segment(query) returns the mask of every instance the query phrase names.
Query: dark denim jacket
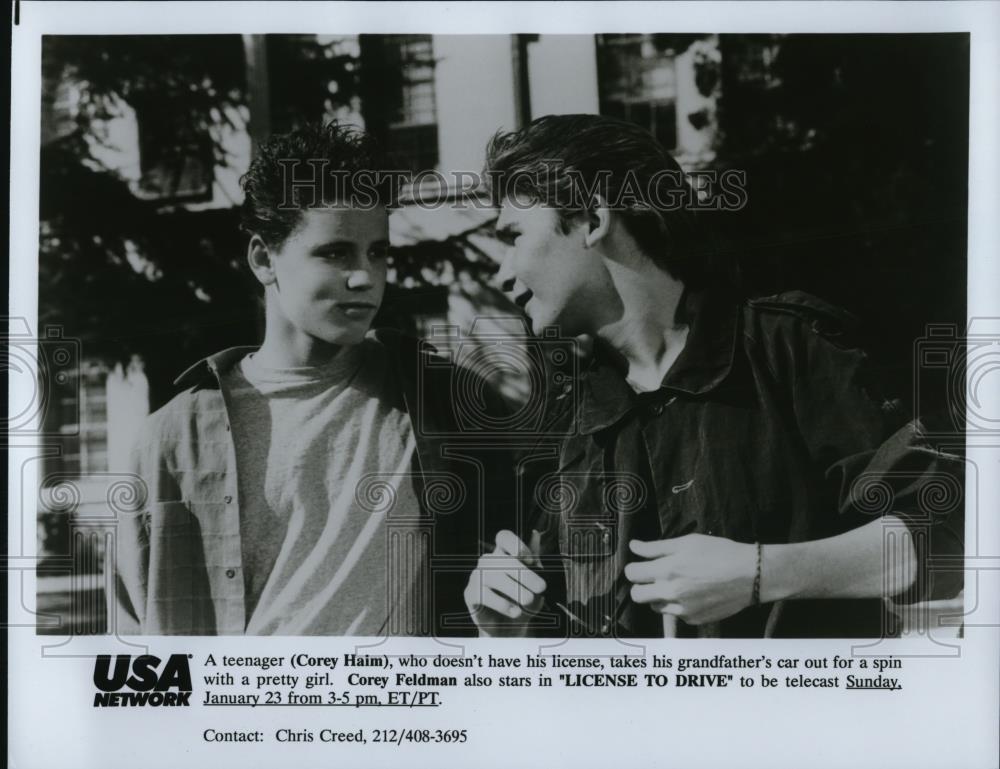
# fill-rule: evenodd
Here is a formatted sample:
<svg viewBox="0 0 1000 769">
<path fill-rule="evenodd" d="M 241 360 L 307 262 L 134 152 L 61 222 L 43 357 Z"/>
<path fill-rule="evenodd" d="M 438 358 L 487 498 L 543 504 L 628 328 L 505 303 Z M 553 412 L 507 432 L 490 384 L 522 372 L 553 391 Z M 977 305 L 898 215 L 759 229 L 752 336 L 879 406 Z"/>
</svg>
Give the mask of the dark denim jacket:
<svg viewBox="0 0 1000 769">
<path fill-rule="evenodd" d="M 647 608 L 632 604 L 623 568 L 631 559 L 628 540 L 669 538 L 696 532 L 745 542 L 782 543 L 814 540 L 844 532 L 890 512 L 907 522 L 895 535 L 911 535 L 921 564 L 917 583 L 903 600 L 928 595 L 927 557 L 961 554 L 963 525 L 962 460 L 934 450 L 922 437 L 919 422 L 907 423 L 896 404 L 880 397 L 865 354 L 850 340 L 851 316 L 804 293 L 790 293 L 746 302 L 690 293 L 683 305 L 690 329 L 686 346 L 657 391 L 638 395 L 628 386 L 610 355 L 598 355 L 580 383 L 573 436 L 562 442 L 557 474 L 541 480 L 539 499 L 558 500 L 540 513 L 548 551 L 559 551 L 566 571 L 566 605 L 573 617 L 569 629 L 577 635 L 662 636 L 660 617 Z M 719 636 L 870 637 L 894 632 L 884 625 L 881 600 L 800 600 L 749 608 L 721 622 L 680 630 L 682 635 Z M 934 594 L 954 594 L 961 589 L 961 574 L 935 574 Z M 547 481 L 562 485 L 561 494 L 544 494 Z"/>
<path fill-rule="evenodd" d="M 148 419 L 134 453 L 134 471 L 146 486 L 135 495 L 134 510 L 119 512 L 111 567 L 115 575 L 115 598 L 109 601 L 113 632 L 120 634 L 243 634 L 246 623 L 236 460 L 226 401 L 219 375 L 255 348 L 236 348 L 218 353 L 196 364 L 176 381 L 187 389 Z M 431 567 L 424 616 L 390 616 L 386 632 L 395 635 L 470 635 L 475 633 L 461 594 L 480 553 L 480 542 L 491 540 L 498 529 L 512 525 L 513 464 L 501 445 L 484 452 L 482 439 L 459 423 L 453 396 L 458 369 L 411 340 L 389 331 L 375 334 L 394 366 L 398 405 L 410 415 L 417 443 L 413 472 L 421 512 L 411 520 L 388 519 L 390 585 L 394 560 L 406 558 L 408 549 L 420 548 Z M 468 371 L 458 386 L 470 387 Z M 488 407 L 499 409 L 499 400 Z"/>
</svg>

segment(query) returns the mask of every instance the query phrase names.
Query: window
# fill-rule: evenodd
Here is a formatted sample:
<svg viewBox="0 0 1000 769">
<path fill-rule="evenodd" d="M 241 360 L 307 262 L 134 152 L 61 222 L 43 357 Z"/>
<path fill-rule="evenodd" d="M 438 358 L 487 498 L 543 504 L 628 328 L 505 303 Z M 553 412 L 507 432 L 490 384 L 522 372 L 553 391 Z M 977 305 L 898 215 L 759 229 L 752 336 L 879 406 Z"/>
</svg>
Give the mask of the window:
<svg viewBox="0 0 1000 769">
<path fill-rule="evenodd" d="M 268 97 L 272 131 L 286 131 L 303 122 L 334 119 L 362 127 L 377 140 L 392 168 L 415 172 L 436 168 L 439 159 L 433 42 L 431 35 L 361 35 L 355 36 L 269 35 L 266 48 L 270 88 Z"/>
<path fill-rule="evenodd" d="M 677 146 L 676 108 L 677 89 L 674 55 L 681 50 L 680 41 L 669 35 L 617 34 L 597 36 L 598 66 L 600 109 L 602 114 L 631 121 L 650 131 L 669 150 Z"/>
<path fill-rule="evenodd" d="M 79 370 L 79 405 L 75 396 L 61 398 L 54 406 L 52 417 L 58 421 L 58 429 L 64 436 L 61 440 L 63 450 L 61 455 L 53 464 L 53 470 L 64 476 L 68 475 L 82 478 L 93 473 L 108 471 L 108 429 L 106 384 L 108 369 L 103 364 L 84 362 Z M 77 414 L 81 423 L 76 424 Z"/>
<path fill-rule="evenodd" d="M 138 196 L 144 199 L 165 202 L 192 202 L 210 200 L 214 178 L 214 163 L 212 139 L 207 133 L 195 134 L 181 126 L 164 125 L 161 121 L 140 108 L 136 109 L 139 132 L 139 146 L 141 173 L 137 191 Z"/>
<path fill-rule="evenodd" d="M 398 74 L 398 79 L 393 79 L 387 98 L 387 142 L 389 159 L 393 167 L 414 172 L 435 168 L 439 159 L 433 48 L 431 35 L 386 35 L 383 40 L 383 51 L 388 69 Z"/>
</svg>

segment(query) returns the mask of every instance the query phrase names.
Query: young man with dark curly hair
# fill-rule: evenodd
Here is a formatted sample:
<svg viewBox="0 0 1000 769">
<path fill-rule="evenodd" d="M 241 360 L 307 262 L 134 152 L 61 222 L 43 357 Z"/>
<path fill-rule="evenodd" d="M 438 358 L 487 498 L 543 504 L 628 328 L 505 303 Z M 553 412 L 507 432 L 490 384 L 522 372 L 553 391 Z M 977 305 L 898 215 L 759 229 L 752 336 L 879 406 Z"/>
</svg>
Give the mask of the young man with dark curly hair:
<svg viewBox="0 0 1000 769">
<path fill-rule="evenodd" d="M 531 634 L 534 614 L 553 607 L 550 585 L 537 577 L 540 556 L 560 557 L 566 569 L 566 602 L 554 602 L 569 617 L 575 634 L 602 636 L 876 636 L 894 631 L 884 623 L 883 600 L 951 596 L 961 589 L 961 573 L 929 571 L 930 558 L 962 554 L 962 462 L 928 443 L 918 422 L 907 422 L 894 403 L 881 396 L 871 365 L 852 334 L 848 314 L 800 291 L 759 299 L 742 298 L 716 262 L 691 209 L 696 207 L 678 164 L 649 133 L 632 124 L 591 114 L 541 117 L 520 130 L 495 136 L 487 151 L 487 169 L 500 210 L 496 234 L 510 246 L 501 270 L 504 287 L 527 314 L 536 334 L 557 326 L 565 335 L 588 335 L 595 340 L 593 361 L 578 385 L 574 431 L 562 443 L 557 474 L 567 488 L 557 509 L 543 511 L 535 531 L 500 532 L 495 553 L 484 557 L 465 591 L 469 609 L 485 634 Z M 944 488 L 952 490 L 946 505 L 932 500 Z"/>
<path fill-rule="evenodd" d="M 397 333 L 368 333 L 386 287 L 392 176 L 380 173 L 369 139 L 356 129 L 331 125 L 306 127 L 264 142 L 244 179 L 243 226 L 250 236 L 246 260 L 263 290 L 266 318 L 261 346 L 225 350 L 196 364 L 177 380 L 186 389 L 149 418 L 135 454 L 137 474 L 146 482 L 146 502 L 135 515 L 121 518 L 117 532 L 115 632 L 148 634 L 419 635 L 462 633 L 469 625 L 460 592 L 491 514 L 479 499 L 500 500 L 502 494 L 483 495 L 479 483 L 503 473 L 501 453 L 494 452 L 478 467 L 449 459 L 434 436 L 455 435 L 450 366 L 427 366 L 426 352 Z M 450 559 L 447 569 L 435 570 L 432 558 Z"/>
</svg>

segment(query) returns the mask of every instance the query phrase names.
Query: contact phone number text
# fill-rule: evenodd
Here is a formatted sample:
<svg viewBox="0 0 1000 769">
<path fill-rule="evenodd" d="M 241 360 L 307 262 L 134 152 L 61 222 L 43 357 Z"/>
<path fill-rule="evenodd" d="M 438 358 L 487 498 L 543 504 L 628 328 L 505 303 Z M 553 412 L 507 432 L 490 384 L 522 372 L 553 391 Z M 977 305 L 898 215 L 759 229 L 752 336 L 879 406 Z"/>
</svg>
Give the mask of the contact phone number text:
<svg viewBox="0 0 1000 769">
<path fill-rule="evenodd" d="M 468 738 L 467 729 L 413 729 L 407 728 L 405 729 L 374 729 L 372 735 L 374 743 L 386 743 L 400 745 L 404 743 L 441 743 L 445 744 L 454 743 L 458 744 L 466 742 Z"/>
</svg>

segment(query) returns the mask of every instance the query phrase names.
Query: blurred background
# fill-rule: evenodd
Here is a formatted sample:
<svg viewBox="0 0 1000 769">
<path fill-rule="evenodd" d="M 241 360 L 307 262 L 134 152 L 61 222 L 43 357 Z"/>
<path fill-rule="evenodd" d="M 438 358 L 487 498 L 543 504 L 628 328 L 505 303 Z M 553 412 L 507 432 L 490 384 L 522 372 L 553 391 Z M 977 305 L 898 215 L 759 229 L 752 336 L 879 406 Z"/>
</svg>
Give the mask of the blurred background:
<svg viewBox="0 0 1000 769">
<path fill-rule="evenodd" d="M 58 328 L 73 343 L 44 410 L 44 429 L 61 447 L 44 461 L 39 506 L 39 633 L 104 633 L 102 566 L 107 512 L 140 418 L 172 398 L 174 377 L 198 359 L 225 347 L 258 342 L 263 323 L 255 286 L 244 264 L 246 237 L 238 230 L 239 180 L 261 139 L 306 121 L 335 119 L 363 126 L 386 148 L 393 168 L 439 172 L 480 171 L 487 138 L 544 114 L 586 112 L 619 116 L 651 130 L 687 170 L 745 170 L 749 200 L 744 210 L 711 215 L 726 251 L 739 264 L 748 292 L 766 294 L 797 287 L 855 312 L 865 324 L 867 347 L 886 366 L 892 391 L 916 409 L 914 351 L 929 324 L 965 325 L 969 35 L 713 35 L 617 34 L 613 35 L 49 36 L 43 38 L 39 274 L 39 328 Z M 443 324 L 461 328 L 464 344 L 518 343 L 517 309 L 499 292 L 494 276 L 502 250 L 491 234 L 495 214 L 488 210 L 420 207 L 405 203 L 391 215 L 390 289 L 378 321 L 434 338 Z M 922 412 L 944 409 L 949 393 L 925 387 L 919 399 Z M 535 395 L 513 376 L 505 389 L 514 401 Z M 454 197 L 459 191 L 437 184 L 435 199 Z M 409 199 L 428 193 L 426 183 L 409 191 Z"/>
</svg>

